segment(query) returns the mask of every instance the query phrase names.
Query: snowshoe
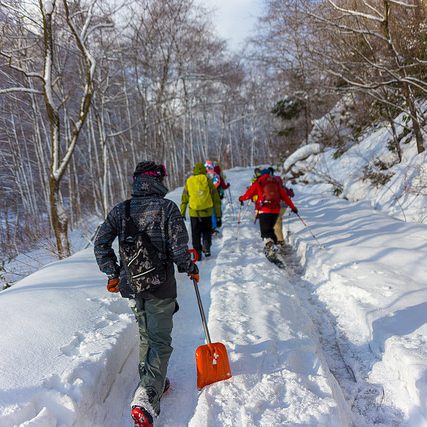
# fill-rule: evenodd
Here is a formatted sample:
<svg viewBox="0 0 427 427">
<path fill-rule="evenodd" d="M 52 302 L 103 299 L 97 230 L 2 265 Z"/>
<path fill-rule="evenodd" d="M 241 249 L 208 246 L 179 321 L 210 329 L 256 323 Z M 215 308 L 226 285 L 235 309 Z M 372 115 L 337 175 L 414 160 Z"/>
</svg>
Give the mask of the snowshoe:
<svg viewBox="0 0 427 427">
<path fill-rule="evenodd" d="M 134 422 L 134 427 L 153 427 L 153 417 L 143 408 L 139 406 L 135 406 L 132 408 L 131 415 Z"/>
<path fill-rule="evenodd" d="M 277 266 L 282 269 L 285 269 L 285 264 L 278 258 L 276 254 L 273 256 L 267 256 L 266 254 L 266 257 L 269 261 Z"/>
<path fill-rule="evenodd" d="M 267 259 L 271 262 L 278 266 L 280 268 L 284 269 L 285 265 L 278 255 L 278 251 L 276 247 L 275 246 L 273 241 L 269 240 L 265 245 L 264 249 L 264 253 Z"/>
</svg>

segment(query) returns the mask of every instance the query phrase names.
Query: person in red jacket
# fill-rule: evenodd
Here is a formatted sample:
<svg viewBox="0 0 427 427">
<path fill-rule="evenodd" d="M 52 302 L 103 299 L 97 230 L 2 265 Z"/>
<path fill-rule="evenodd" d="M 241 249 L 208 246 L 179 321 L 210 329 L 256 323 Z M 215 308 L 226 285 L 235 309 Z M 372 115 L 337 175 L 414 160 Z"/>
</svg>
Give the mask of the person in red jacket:
<svg viewBox="0 0 427 427">
<path fill-rule="evenodd" d="M 230 187 L 230 183 L 226 183 L 223 176 L 221 169 L 219 165 L 215 165 L 214 168 L 214 173 L 218 175 L 219 177 L 219 182 L 217 186 L 216 186 L 220 195 L 220 198 L 223 199 L 224 195 L 224 191 Z"/>
<path fill-rule="evenodd" d="M 296 215 L 298 211 L 286 191 L 278 182 L 275 178 L 271 176 L 268 169 L 261 170 L 261 177 L 252 184 L 243 195 L 238 198 L 241 204 L 245 201 L 257 196 L 256 205 L 256 210 L 258 214 L 261 236 L 265 242 L 265 246 L 264 250 L 267 258 L 274 257 L 277 250 L 275 246 L 277 242 L 277 238 L 274 231 L 274 227 L 281 209 L 281 201 L 285 202 Z"/>
<path fill-rule="evenodd" d="M 277 240 L 277 245 L 283 252 L 285 249 L 285 239 L 283 233 L 283 217 L 285 213 L 288 206 L 282 200 L 280 204 L 281 208 L 278 217 L 275 224 L 274 229 Z M 282 179 L 279 175 L 275 175 L 275 171 L 273 167 L 268 168 L 270 176 L 273 176 L 278 183 L 286 192 L 289 197 L 292 198 L 295 196 L 294 192 L 291 188 L 287 188 L 284 184 Z"/>
</svg>

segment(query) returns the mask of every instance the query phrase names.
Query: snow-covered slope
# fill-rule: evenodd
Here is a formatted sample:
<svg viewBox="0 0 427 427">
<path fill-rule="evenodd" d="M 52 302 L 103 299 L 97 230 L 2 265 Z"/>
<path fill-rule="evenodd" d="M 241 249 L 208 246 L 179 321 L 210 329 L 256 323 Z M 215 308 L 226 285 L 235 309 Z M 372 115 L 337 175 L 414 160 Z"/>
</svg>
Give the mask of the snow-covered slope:
<svg viewBox="0 0 427 427">
<path fill-rule="evenodd" d="M 425 263 L 427 252 L 427 226 L 418 224 L 406 224 L 376 212 L 366 203 L 355 203 L 305 192 L 297 187 L 295 203 L 323 247 L 319 246 L 297 217 L 287 217 L 284 227 L 298 252 L 303 268 L 297 265 L 296 253 L 288 252 L 288 271 L 280 270 L 265 260 L 257 224 L 253 223 L 252 206 L 242 212 L 242 222 L 239 227 L 236 220 L 238 205 L 225 204 L 224 224 L 221 237 L 215 240 L 212 258 L 201 261 L 201 291 L 212 339 L 224 343 L 228 349 L 233 375 L 231 379 L 205 387 L 200 393 L 196 388 L 194 349 L 205 342 L 192 284 L 185 275 L 178 275 L 180 311 L 175 315 L 173 342 L 174 349 L 169 368 L 172 387 L 162 400 L 162 413 L 155 426 L 292 426 L 401 425 L 415 427 L 427 425 L 427 309 L 427 289 Z M 5 319 L 0 337 L 0 426 L 130 426 L 129 401 L 137 382 L 137 329 L 126 301 L 105 291 L 105 276 L 98 272 L 90 247 L 66 260 L 49 265 L 0 294 L 0 311 Z M 234 202 L 250 180 L 251 170 L 235 169 L 228 172 Z M 178 201 L 181 192 L 178 188 L 167 196 Z"/>
<path fill-rule="evenodd" d="M 322 135 L 318 135 L 315 127 L 311 140 L 316 142 L 309 145 L 303 146 L 287 159 L 284 164 L 284 169 L 288 177 L 299 176 L 298 181 L 315 186 L 311 191 L 334 193 L 351 201 L 369 201 L 374 208 L 386 212 L 390 215 L 403 220 L 423 223 L 427 223 L 427 151 L 421 154 L 417 154 L 415 138 L 408 130 L 407 116 L 403 112 L 395 120 L 396 134 L 399 139 L 402 152 L 402 159 L 400 163 L 396 152 L 391 151 L 389 147 L 393 140 L 393 134 L 389 124 L 382 123 L 365 131 L 351 147 L 342 154 L 336 148 L 324 148 L 323 153 L 318 153 L 318 145 L 322 143 Z M 419 107 L 426 110 L 426 104 Z"/>
</svg>

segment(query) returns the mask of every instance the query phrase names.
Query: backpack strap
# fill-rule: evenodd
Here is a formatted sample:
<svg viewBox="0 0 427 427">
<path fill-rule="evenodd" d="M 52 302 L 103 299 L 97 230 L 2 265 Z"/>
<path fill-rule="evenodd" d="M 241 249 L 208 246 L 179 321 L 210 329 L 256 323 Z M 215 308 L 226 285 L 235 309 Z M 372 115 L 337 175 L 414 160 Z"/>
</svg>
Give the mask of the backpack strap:
<svg viewBox="0 0 427 427">
<path fill-rule="evenodd" d="M 124 202 L 125 208 L 125 217 L 124 238 L 124 242 L 133 243 L 134 239 L 137 234 L 141 234 L 143 236 L 144 240 L 148 240 L 151 245 L 150 237 L 143 231 L 139 231 L 134 221 L 130 215 L 130 209 L 131 199 L 129 199 Z"/>
<path fill-rule="evenodd" d="M 129 199 L 124 202 L 125 206 L 125 218 L 124 241 L 126 243 L 133 243 L 136 235 L 140 235 L 142 237 L 144 244 L 150 255 L 152 257 L 156 260 L 160 260 L 160 257 L 158 255 L 159 249 L 153 244 L 149 235 L 143 230 L 139 230 L 134 221 L 130 215 L 130 209 L 131 199 Z"/>
<path fill-rule="evenodd" d="M 132 224 L 134 229 L 135 228 L 135 224 L 134 224 L 132 219 L 130 216 L 130 206 L 131 200 L 129 199 L 124 202 L 125 208 L 125 222 L 124 237 L 124 241 L 126 241 L 134 235 L 134 232 L 133 234 L 131 228 Z"/>
</svg>

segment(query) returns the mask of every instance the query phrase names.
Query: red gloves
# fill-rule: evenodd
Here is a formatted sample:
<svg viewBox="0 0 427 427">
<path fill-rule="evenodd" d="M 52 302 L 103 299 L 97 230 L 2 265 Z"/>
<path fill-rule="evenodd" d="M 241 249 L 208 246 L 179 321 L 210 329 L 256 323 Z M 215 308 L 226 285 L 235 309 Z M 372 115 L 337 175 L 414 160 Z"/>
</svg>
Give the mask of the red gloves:
<svg viewBox="0 0 427 427">
<path fill-rule="evenodd" d="M 109 279 L 107 285 L 107 290 L 110 292 L 115 293 L 119 292 L 119 286 L 120 280 L 118 277 L 114 277 Z"/>
</svg>

